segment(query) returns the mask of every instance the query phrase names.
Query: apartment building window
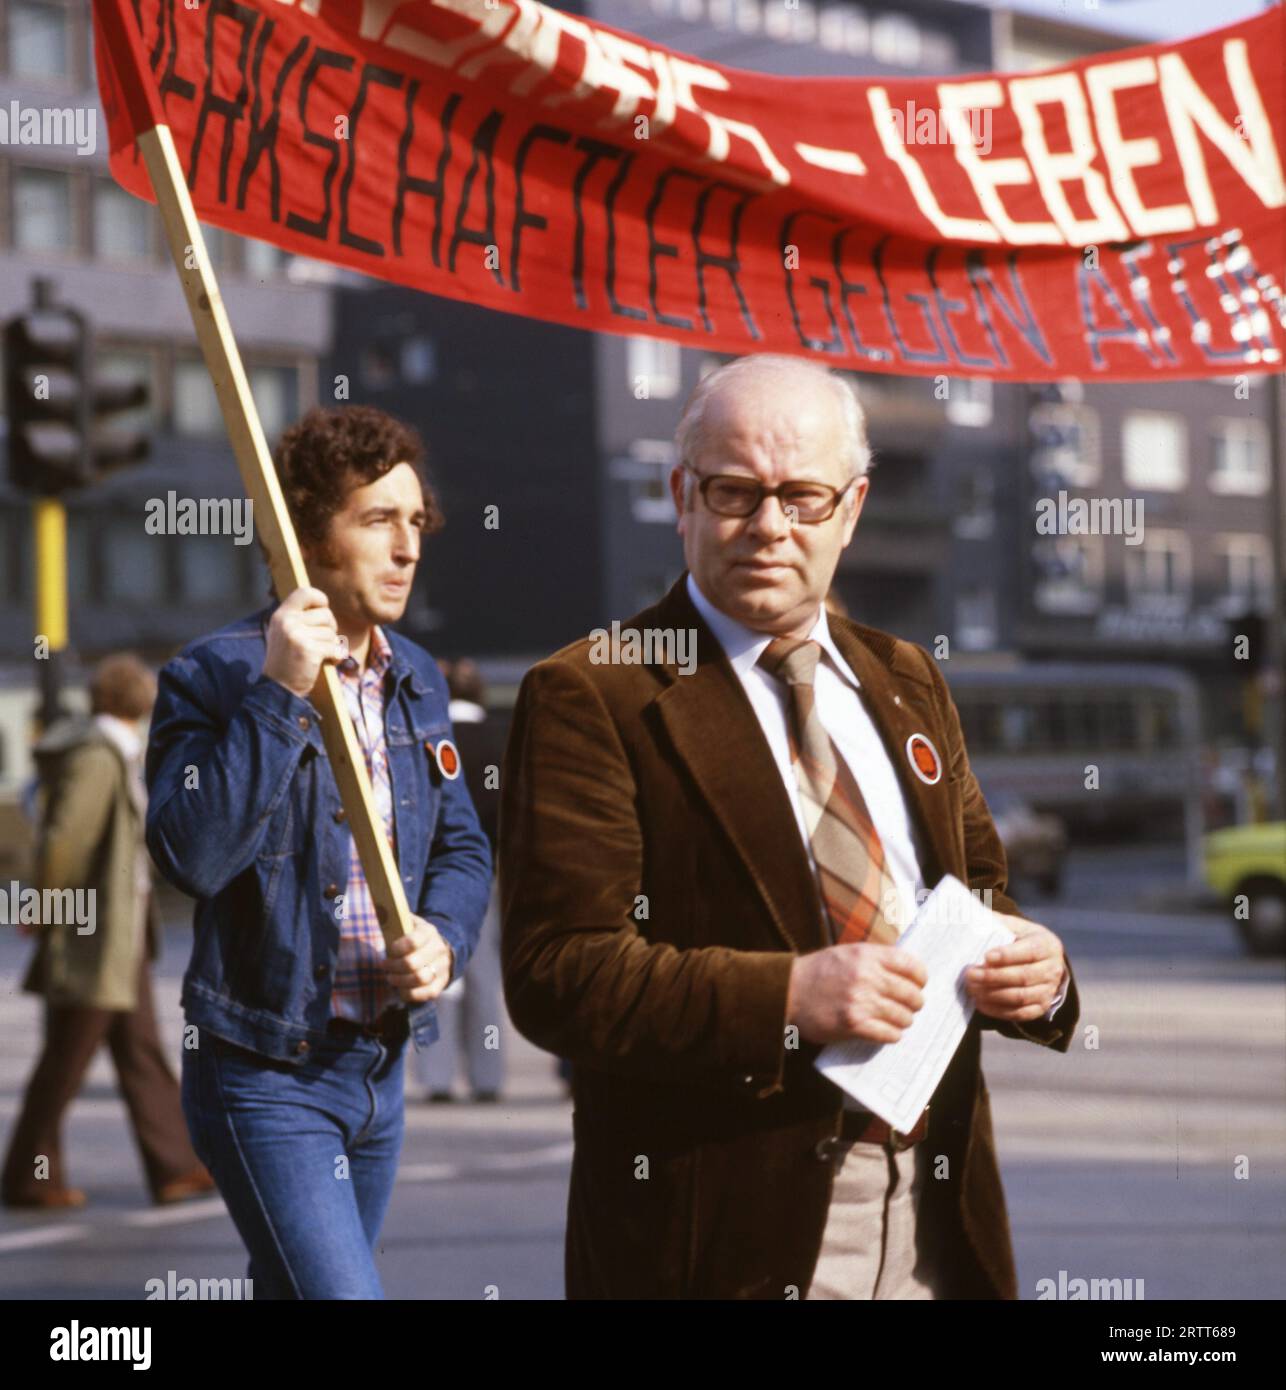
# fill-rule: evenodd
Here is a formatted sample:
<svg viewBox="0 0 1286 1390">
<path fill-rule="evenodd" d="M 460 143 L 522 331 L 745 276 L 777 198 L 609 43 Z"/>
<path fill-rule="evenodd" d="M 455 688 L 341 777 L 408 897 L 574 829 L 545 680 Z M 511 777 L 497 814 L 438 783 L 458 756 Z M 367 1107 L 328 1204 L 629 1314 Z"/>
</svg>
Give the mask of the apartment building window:
<svg viewBox="0 0 1286 1390">
<path fill-rule="evenodd" d="M 242 242 L 242 250 L 245 275 L 262 281 L 275 278 L 283 274 L 290 256 L 280 248 L 270 243 L 245 238 Z"/>
<path fill-rule="evenodd" d="M 235 238 L 220 228 L 201 222 L 200 226 L 202 238 L 211 267 L 217 269 L 233 268 L 232 244 Z"/>
<path fill-rule="evenodd" d="M 762 8 L 762 19 L 763 31 L 768 37 L 799 43 L 809 43 L 815 38 L 817 18 L 815 8 L 809 0 L 797 0 L 796 5 L 788 7 L 783 5 L 769 3 Z"/>
<path fill-rule="evenodd" d="M 847 53 L 854 56 L 866 55 L 870 47 L 870 24 L 865 12 L 852 6 L 831 4 L 821 9 L 817 23 L 817 41 L 819 46 L 827 51 Z"/>
<path fill-rule="evenodd" d="M 633 442 L 627 458 L 620 461 L 613 472 L 628 482 L 631 512 L 635 520 L 646 523 L 673 523 L 675 518 L 674 504 L 669 491 L 669 474 L 676 461 L 674 445 L 670 440 L 641 439 Z"/>
<path fill-rule="evenodd" d="M 359 361 L 359 370 L 363 386 L 375 390 L 391 387 L 397 381 L 397 364 L 394 344 L 386 341 L 371 343 L 363 349 Z"/>
<path fill-rule="evenodd" d="M 12 171 L 12 233 L 14 249 L 41 252 L 68 252 L 75 249 L 76 241 L 73 207 L 72 181 L 69 173 L 58 169 L 21 166 Z"/>
<path fill-rule="evenodd" d="M 99 343 L 95 353 L 95 370 L 99 379 L 107 383 L 133 384 L 140 381 L 148 385 L 149 395 L 146 405 L 111 415 L 108 419 L 111 430 L 122 432 L 152 432 L 157 426 L 161 411 L 157 359 L 154 352 L 146 348 L 127 347 Z"/>
<path fill-rule="evenodd" d="M 681 383 L 681 349 L 678 343 L 646 337 L 631 337 L 628 341 L 627 365 L 628 385 L 632 394 L 637 392 L 641 386 L 646 390 L 648 399 L 671 399 L 678 393 Z"/>
<path fill-rule="evenodd" d="M 113 181 L 99 178 L 94 184 L 93 223 L 94 253 L 99 260 L 120 263 L 146 263 L 152 259 L 152 218 L 150 205 L 128 193 Z"/>
<path fill-rule="evenodd" d="M 173 427 L 176 433 L 196 437 L 219 437 L 225 428 L 213 384 L 203 361 L 188 358 L 175 363 L 173 381 Z M 299 373 L 294 365 L 247 364 L 246 373 L 265 435 L 270 442 L 297 417 L 299 404 Z"/>
<path fill-rule="evenodd" d="M 1270 545 L 1267 536 L 1251 533 L 1233 533 L 1216 536 L 1214 548 L 1219 565 L 1221 589 L 1219 607 L 1228 614 L 1239 614 L 1249 610 L 1267 614 L 1272 609 L 1272 561 Z"/>
<path fill-rule="evenodd" d="M 953 517 L 952 528 L 955 535 L 967 540 L 986 540 L 993 534 L 995 522 L 995 477 L 989 466 L 976 466 L 960 476 L 958 484 L 958 504 Z"/>
<path fill-rule="evenodd" d="M 1103 537 L 1091 536 L 1040 537 L 1033 549 L 1036 574 L 1032 597 L 1037 608 L 1050 613 L 1093 613 L 1101 607 L 1103 598 L 1104 572 Z"/>
<path fill-rule="evenodd" d="M 411 384 L 425 384 L 433 380 L 437 374 L 436 353 L 432 339 L 424 335 L 416 335 L 405 339 L 401 346 L 400 359 L 402 380 Z"/>
<path fill-rule="evenodd" d="M 969 427 L 980 427 L 991 423 L 993 412 L 993 385 L 990 380 L 975 378 L 961 378 L 950 382 L 949 393 L 946 403 L 946 418 L 952 424 Z"/>
<path fill-rule="evenodd" d="M 711 28 L 718 30 L 727 30 L 732 27 L 736 0 L 709 0 L 708 21 Z"/>
<path fill-rule="evenodd" d="M 1210 491 L 1223 495 L 1262 496 L 1268 492 L 1270 481 L 1270 455 L 1268 431 L 1264 421 L 1252 418 L 1238 419 L 1216 419 L 1212 424 L 1212 467 L 1209 479 Z"/>
<path fill-rule="evenodd" d="M 871 27 L 871 51 L 876 60 L 889 66 L 918 67 L 922 60 L 922 42 L 920 29 L 910 20 L 901 15 L 889 13 L 875 19 Z"/>
<path fill-rule="evenodd" d="M 141 515 L 133 513 L 108 516 L 100 525 L 99 534 L 105 591 L 97 595 L 94 601 L 152 604 L 162 601 L 166 595 L 166 550 L 174 542 L 170 537 L 146 533 Z"/>
<path fill-rule="evenodd" d="M 743 32 L 756 32 L 759 27 L 758 0 L 708 0 L 708 14 L 701 16 L 699 0 L 695 4 L 690 1 L 688 5 L 680 4 L 680 10 L 693 9 L 699 12 L 694 15 L 684 13 L 684 17 L 708 23 L 711 28 L 719 30 L 739 29 Z M 654 1 L 653 8 L 667 10 L 673 8 L 674 0 L 664 0 L 659 6 Z"/>
<path fill-rule="evenodd" d="M 1034 456 L 1040 472 L 1052 486 L 1085 487 L 1097 484 L 1101 473 L 1101 445 L 1098 413 L 1091 406 L 1061 402 L 1046 402 L 1032 407 L 1029 413 L 1029 425 L 1033 438 Z"/>
<path fill-rule="evenodd" d="M 1125 575 L 1127 591 L 1131 605 L 1170 612 L 1186 611 L 1191 591 L 1191 552 L 1188 537 L 1184 532 L 1149 528 L 1141 545 L 1125 547 Z"/>
<path fill-rule="evenodd" d="M 955 639 L 959 648 L 968 651 L 984 651 L 993 649 L 997 641 L 997 612 L 995 594 L 991 589 L 974 587 L 966 589 L 957 595 L 955 607 Z"/>
<path fill-rule="evenodd" d="M 265 436 L 271 441 L 295 420 L 298 410 L 298 372 L 294 366 L 265 365 L 247 368 L 247 374 Z"/>
<path fill-rule="evenodd" d="M 1122 454 L 1124 482 L 1127 487 L 1154 491 L 1179 491 L 1186 485 L 1188 474 L 1186 422 L 1182 416 L 1172 413 L 1152 411 L 1132 411 L 1124 417 L 1122 433 Z"/>
<path fill-rule="evenodd" d="M 230 602 L 240 598 L 245 588 L 245 566 L 240 553 L 248 547 L 238 546 L 230 536 L 181 536 L 178 551 L 180 587 L 184 600 L 193 603 L 215 603 Z"/>
<path fill-rule="evenodd" d="M 69 11 L 65 4 L 43 2 L 39 0 L 10 0 L 7 9 L 8 68 L 11 74 L 29 77 L 64 79 L 71 75 L 71 28 Z"/>
<path fill-rule="evenodd" d="M 214 387 L 203 361 L 193 360 L 180 360 L 173 365 L 172 422 L 175 434 L 195 437 L 213 437 L 223 433 L 223 421 Z"/>
</svg>

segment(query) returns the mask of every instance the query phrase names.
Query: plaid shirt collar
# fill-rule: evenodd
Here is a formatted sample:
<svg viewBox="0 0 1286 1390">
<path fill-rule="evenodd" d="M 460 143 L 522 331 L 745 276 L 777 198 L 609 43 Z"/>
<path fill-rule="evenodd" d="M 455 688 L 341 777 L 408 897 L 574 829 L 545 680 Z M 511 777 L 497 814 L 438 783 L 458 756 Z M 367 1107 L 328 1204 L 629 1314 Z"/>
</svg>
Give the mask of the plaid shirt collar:
<svg viewBox="0 0 1286 1390">
<path fill-rule="evenodd" d="M 355 659 L 351 655 L 338 665 L 338 669 L 343 677 L 360 682 L 368 678 L 378 682 L 382 690 L 385 676 L 394 661 L 392 649 L 380 626 L 372 626 L 366 666 L 364 670 L 359 669 Z"/>
</svg>

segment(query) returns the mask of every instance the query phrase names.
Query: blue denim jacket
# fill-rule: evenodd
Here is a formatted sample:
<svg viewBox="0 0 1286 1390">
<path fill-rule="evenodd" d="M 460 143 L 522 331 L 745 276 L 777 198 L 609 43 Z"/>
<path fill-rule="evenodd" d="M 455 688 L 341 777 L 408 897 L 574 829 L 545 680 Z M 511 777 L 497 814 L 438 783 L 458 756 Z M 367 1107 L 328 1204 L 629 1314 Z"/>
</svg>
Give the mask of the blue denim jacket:
<svg viewBox="0 0 1286 1390">
<path fill-rule="evenodd" d="M 339 936 L 333 898 L 346 891 L 349 839 L 336 783 L 324 747 L 314 705 L 262 674 L 271 607 L 187 645 L 161 672 L 144 768 L 149 792 L 146 843 L 162 874 L 196 900 L 194 950 L 183 982 L 182 1003 L 188 1021 L 232 1042 L 278 1059 L 299 1062 L 325 1037 Z M 432 923 L 453 950 L 458 978 L 476 945 L 489 894 L 492 858 L 463 777 L 443 779 L 427 746 L 452 736 L 445 680 L 429 653 L 396 633 L 386 630 L 392 653 L 384 723 L 393 794 L 398 866 L 411 910 Z M 435 1003 L 409 1006 L 410 1032 L 418 1048 L 439 1037 Z"/>
</svg>

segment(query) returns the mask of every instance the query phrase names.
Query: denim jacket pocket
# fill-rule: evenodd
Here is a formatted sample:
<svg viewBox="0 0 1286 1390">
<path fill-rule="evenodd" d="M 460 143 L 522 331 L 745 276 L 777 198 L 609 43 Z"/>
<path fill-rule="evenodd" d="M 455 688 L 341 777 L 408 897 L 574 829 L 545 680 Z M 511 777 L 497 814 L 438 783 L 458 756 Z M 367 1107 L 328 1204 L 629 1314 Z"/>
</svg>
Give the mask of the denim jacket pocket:
<svg viewBox="0 0 1286 1390">
<path fill-rule="evenodd" d="M 296 859 L 296 854 L 292 850 L 281 853 L 272 853 L 259 855 L 256 860 L 256 872 L 259 879 L 263 918 L 266 922 L 271 919 L 284 872 Z"/>
</svg>

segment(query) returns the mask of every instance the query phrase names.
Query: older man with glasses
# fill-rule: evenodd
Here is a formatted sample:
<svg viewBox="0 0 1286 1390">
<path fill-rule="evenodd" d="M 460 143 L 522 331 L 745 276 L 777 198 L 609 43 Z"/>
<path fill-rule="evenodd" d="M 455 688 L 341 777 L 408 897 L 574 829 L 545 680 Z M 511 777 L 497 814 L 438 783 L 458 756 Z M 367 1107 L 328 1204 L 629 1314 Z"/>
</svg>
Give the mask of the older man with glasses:
<svg viewBox="0 0 1286 1390">
<path fill-rule="evenodd" d="M 569 1297 L 1016 1298 L 1016 1275 L 979 1054 L 982 1027 L 1067 1051 L 1078 1014 L 1076 988 L 1057 937 L 1023 918 L 1007 894 L 1004 852 L 968 761 L 956 711 L 935 661 L 919 646 L 826 612 L 823 602 L 871 488 L 863 414 L 847 382 L 812 363 L 767 354 L 733 361 L 702 379 L 680 419 L 671 485 L 688 568 L 662 600 L 623 627 L 665 634 L 695 628 L 699 658 L 690 676 L 663 656 L 681 643 L 647 642 L 652 661 L 601 662 L 584 640 L 532 667 L 521 688 L 502 780 L 500 862 L 505 990 L 514 1022 L 529 1039 L 573 1062 L 574 1142 L 566 1252 Z M 965 979 L 977 1012 L 923 1116 L 904 1134 L 857 1106 L 811 1065 L 822 1045 L 839 1040 L 896 1043 L 923 1004 L 924 964 L 894 943 L 920 898 L 947 873 L 990 895 L 1017 938 Z"/>
</svg>

